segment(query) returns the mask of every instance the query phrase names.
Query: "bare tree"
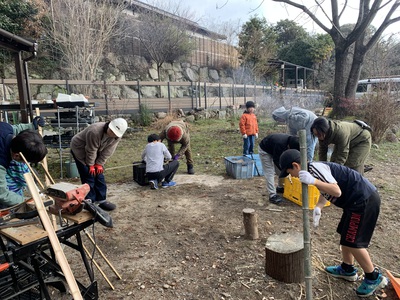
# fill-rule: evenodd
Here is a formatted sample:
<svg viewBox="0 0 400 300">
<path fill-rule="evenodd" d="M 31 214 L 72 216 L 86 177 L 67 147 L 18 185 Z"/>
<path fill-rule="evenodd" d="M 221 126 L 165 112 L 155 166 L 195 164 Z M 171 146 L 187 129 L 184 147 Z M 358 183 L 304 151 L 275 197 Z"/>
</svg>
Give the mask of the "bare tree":
<svg viewBox="0 0 400 300">
<path fill-rule="evenodd" d="M 95 80 L 99 65 L 103 59 L 105 50 L 112 38 L 120 34 L 120 29 L 119 22 L 124 19 L 125 13 L 124 14 L 125 5 L 123 1 L 103 0 L 92 0 L 88 1 L 82 0 L 50 0 L 50 10 L 51 16 L 48 30 L 48 34 L 54 45 L 61 54 L 62 63 L 70 79 Z"/>
<path fill-rule="evenodd" d="M 350 7 L 349 0 L 340 5 L 338 0 L 330 0 L 331 10 L 330 15 L 325 11 L 323 5 L 324 0 L 315 0 L 316 7 L 310 8 L 303 5 L 301 1 L 287 0 L 272 0 L 274 1 L 288 4 L 301 10 L 311 18 L 317 25 L 331 36 L 335 46 L 335 74 L 334 81 L 333 102 L 334 114 L 337 116 L 342 116 L 346 113 L 341 105 L 341 100 L 344 99 L 354 98 L 357 84 L 366 53 L 373 47 L 387 28 L 394 23 L 400 21 L 400 17 L 394 15 L 400 4 L 400 0 L 360 0 L 359 3 L 357 20 L 352 31 L 346 35 L 342 32 L 340 21 L 346 8 Z M 384 9 L 388 9 L 385 17 L 378 28 L 372 35 L 367 37 L 366 31 L 372 22 Z M 352 58 L 351 66 L 349 74 L 345 72 L 346 60 L 349 54 L 349 49 L 354 43 L 354 52 Z M 317 17 L 316 11 L 322 11 L 323 15 L 329 20 L 329 25 L 324 24 L 321 18 Z M 356 4 L 352 1 L 352 10 Z"/>
<path fill-rule="evenodd" d="M 195 46 L 188 32 L 188 27 L 196 23 L 189 20 L 190 13 L 186 10 L 181 10 L 179 5 L 174 7 L 163 7 L 158 3 L 158 7 L 149 5 L 143 8 L 138 8 L 138 21 L 134 34 L 139 40 L 145 51 L 144 56 L 150 60 L 156 63 L 159 81 L 160 79 L 160 67 L 166 62 L 173 62 L 186 57 L 190 55 Z"/>
</svg>

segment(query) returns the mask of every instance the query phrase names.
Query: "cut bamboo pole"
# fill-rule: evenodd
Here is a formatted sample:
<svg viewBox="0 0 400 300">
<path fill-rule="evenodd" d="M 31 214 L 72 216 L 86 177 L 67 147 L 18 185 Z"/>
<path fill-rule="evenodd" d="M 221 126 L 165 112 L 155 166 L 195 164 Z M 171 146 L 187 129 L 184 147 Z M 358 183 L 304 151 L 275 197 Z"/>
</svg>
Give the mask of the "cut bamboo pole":
<svg viewBox="0 0 400 300">
<path fill-rule="evenodd" d="M 42 161 L 41 163 L 44 169 L 48 170 L 47 158 L 47 154 Z M 43 130 L 41 126 L 38 126 L 38 132 L 42 137 L 43 135 Z M 50 185 L 50 181 L 49 178 L 45 177 L 45 182 L 46 186 L 48 186 Z M 40 111 L 38 107 L 36 109 L 35 107 L 36 116 L 40 116 Z"/>
<path fill-rule="evenodd" d="M 47 233 L 56 258 L 62 270 L 74 300 L 83 300 L 82 296 L 79 289 L 69 264 L 62 249 L 59 241 L 55 231 L 51 223 L 50 219 L 44 206 L 32 176 L 30 173 L 25 173 L 24 177 L 26 181 L 30 192 L 34 200 L 35 204 L 37 210 L 42 223 Z"/>
<path fill-rule="evenodd" d="M 106 275 L 102 270 L 100 267 L 89 252 L 87 248 L 82 244 L 83 248 L 85 251 L 87 255 L 92 261 L 93 263 L 97 268 L 103 277 L 107 282 L 112 289 L 112 290 L 116 289 L 114 287 Z"/>
<path fill-rule="evenodd" d="M 120 275 L 110 262 L 102 251 L 96 243 L 92 237 L 87 231 L 88 230 L 84 230 L 85 233 L 90 240 L 99 252 L 100 254 L 113 271 L 117 276 L 120 279 L 122 279 L 121 275 Z"/>
<path fill-rule="evenodd" d="M 44 170 L 48 173 L 47 155 L 46 155 L 41 162 L 40 162 Z M 52 215 L 51 218 L 53 225 L 54 228 L 57 228 L 57 223 L 55 215 Z M 47 175 L 46 177 L 45 175 L 45 184 L 47 188 L 50 184 L 50 180 Z M 41 126 L 38 126 L 38 132 L 43 138 L 43 130 Z M 40 110 L 37 106 L 37 108 L 35 108 L 36 116 L 40 116 Z"/>
</svg>

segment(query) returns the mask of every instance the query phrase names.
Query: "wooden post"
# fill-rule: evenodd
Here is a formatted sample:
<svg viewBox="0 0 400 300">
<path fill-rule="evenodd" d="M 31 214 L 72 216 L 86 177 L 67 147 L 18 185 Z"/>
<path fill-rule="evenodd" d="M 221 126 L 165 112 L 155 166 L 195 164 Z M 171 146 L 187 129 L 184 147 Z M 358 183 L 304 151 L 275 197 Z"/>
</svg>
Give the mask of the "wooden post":
<svg viewBox="0 0 400 300">
<path fill-rule="evenodd" d="M 266 257 L 265 268 L 266 274 L 277 280 L 287 283 L 298 283 L 304 281 L 304 259 L 303 236 L 301 232 L 288 232 L 290 233 L 274 234 L 268 238 L 266 244 Z"/>
<path fill-rule="evenodd" d="M 254 209 L 249 208 L 245 208 L 244 210 L 243 208 L 243 220 L 245 231 L 245 239 L 249 239 L 254 240 L 259 238 L 258 230 L 257 215 Z"/>
</svg>

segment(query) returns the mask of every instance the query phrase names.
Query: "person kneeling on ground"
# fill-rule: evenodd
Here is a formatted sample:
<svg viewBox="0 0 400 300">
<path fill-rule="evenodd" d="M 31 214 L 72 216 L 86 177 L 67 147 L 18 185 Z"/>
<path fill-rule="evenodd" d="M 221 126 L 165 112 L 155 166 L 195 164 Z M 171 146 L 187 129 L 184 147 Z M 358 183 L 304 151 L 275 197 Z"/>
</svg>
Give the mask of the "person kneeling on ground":
<svg viewBox="0 0 400 300">
<path fill-rule="evenodd" d="M 171 155 L 173 156 L 174 160 L 178 160 L 183 155 L 185 155 L 187 164 L 187 174 L 194 174 L 193 160 L 191 152 L 190 139 L 189 128 L 188 124 L 181 120 L 174 120 L 169 123 L 160 134 L 159 136 L 161 140 L 167 139 L 168 145 L 168 149 Z M 181 145 L 177 153 L 175 155 L 175 144 L 179 144 Z"/>
<path fill-rule="evenodd" d="M 142 159 L 146 164 L 146 173 L 151 189 L 158 189 L 158 183 L 162 181 L 162 187 L 165 188 L 175 186 L 176 182 L 172 181 L 173 178 L 179 166 L 179 163 L 177 158 L 171 161 L 172 156 L 166 147 L 161 141 L 160 137 L 156 134 L 152 134 L 148 136 L 148 143 L 145 148 L 142 154 Z M 164 160 L 170 161 L 166 164 L 164 164 Z"/>
<path fill-rule="evenodd" d="M 356 290 L 356 294 L 360 297 L 367 297 L 371 295 L 377 290 L 385 287 L 388 281 L 378 268 L 374 267 L 367 249 L 377 222 L 381 201 L 376 187 L 358 172 L 340 164 L 329 162 L 314 162 L 308 163 L 308 171 L 302 170 L 300 160 L 300 152 L 296 150 L 287 150 L 280 156 L 280 164 L 282 171 L 282 176 L 290 175 L 298 178 L 302 183 L 315 185 L 321 193 L 313 212 L 313 221 L 315 227 L 319 225 L 322 209 L 328 201 L 344 210 L 337 229 L 341 237 L 340 241 L 342 256 L 342 263 L 337 266 L 329 266 L 324 269 L 331 276 L 353 282 L 358 278 L 357 270 L 354 266 L 354 259 L 358 262 L 365 274 L 364 279 L 361 284 Z"/>
<path fill-rule="evenodd" d="M 274 174 L 280 175 L 281 171 L 279 163 L 279 159 L 281 155 L 285 150 L 290 149 L 295 149 L 299 150 L 299 139 L 297 136 L 281 133 L 275 133 L 267 136 L 259 143 L 258 151 L 260 158 L 264 175 L 266 179 L 266 183 L 267 191 L 269 195 L 269 201 L 272 203 L 277 204 L 281 203 L 283 199 L 278 193 L 283 193 L 284 191 L 283 182 L 284 178 L 278 178 L 278 185 L 276 189 L 275 188 Z"/>
</svg>

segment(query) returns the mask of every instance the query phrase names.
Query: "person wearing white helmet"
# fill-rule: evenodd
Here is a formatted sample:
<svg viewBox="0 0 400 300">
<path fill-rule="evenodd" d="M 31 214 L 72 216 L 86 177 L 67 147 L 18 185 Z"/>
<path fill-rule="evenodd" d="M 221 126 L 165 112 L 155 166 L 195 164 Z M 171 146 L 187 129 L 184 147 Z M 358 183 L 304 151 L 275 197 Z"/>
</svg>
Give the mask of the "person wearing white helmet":
<svg viewBox="0 0 400 300">
<path fill-rule="evenodd" d="M 107 188 L 104 175 L 104 166 L 107 160 L 114 152 L 123 135 L 128 127 L 127 121 L 121 117 L 108 122 L 102 122 L 94 123 L 77 134 L 72 138 L 70 148 L 73 156 L 75 160 L 82 184 L 87 183 L 90 187 L 90 191 L 87 196 L 87 199 L 91 199 L 94 203 L 98 204 L 100 208 L 110 211 L 115 209 L 116 205 L 106 200 Z"/>
</svg>

